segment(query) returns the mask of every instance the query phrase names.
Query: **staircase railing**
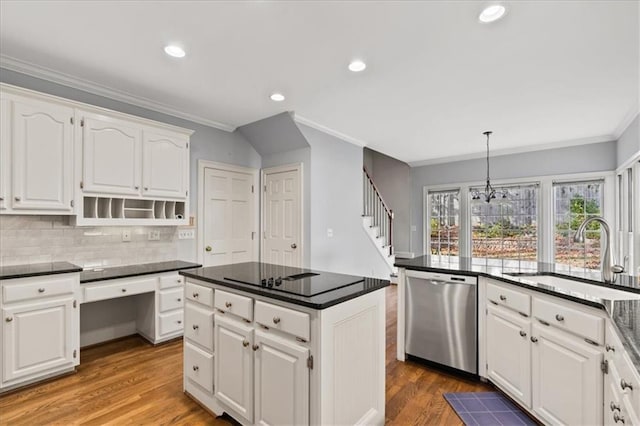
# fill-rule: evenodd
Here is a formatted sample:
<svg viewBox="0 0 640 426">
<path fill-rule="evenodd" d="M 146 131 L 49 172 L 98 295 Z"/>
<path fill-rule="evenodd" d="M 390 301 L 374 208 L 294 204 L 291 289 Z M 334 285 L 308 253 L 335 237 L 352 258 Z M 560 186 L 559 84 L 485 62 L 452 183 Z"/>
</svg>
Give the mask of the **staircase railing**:
<svg viewBox="0 0 640 426">
<path fill-rule="evenodd" d="M 390 257 L 393 253 L 392 236 L 393 238 L 393 212 L 384 201 L 378 189 L 365 168 L 363 168 L 363 216 L 367 216 L 372 218 L 371 227 L 378 227 L 378 238 L 384 238 L 383 247 L 387 249 Z"/>
</svg>

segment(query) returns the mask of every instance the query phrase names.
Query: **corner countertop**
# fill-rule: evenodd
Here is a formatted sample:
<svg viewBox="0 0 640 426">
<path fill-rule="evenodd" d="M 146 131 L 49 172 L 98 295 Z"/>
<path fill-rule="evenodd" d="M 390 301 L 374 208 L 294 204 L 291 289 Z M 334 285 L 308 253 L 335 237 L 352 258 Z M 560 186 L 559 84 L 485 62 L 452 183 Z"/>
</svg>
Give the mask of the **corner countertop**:
<svg viewBox="0 0 640 426">
<path fill-rule="evenodd" d="M 198 280 L 204 283 L 209 283 L 263 296 L 314 309 L 321 310 L 391 285 L 389 280 L 319 271 L 308 269 L 287 267 L 257 262 L 245 262 L 236 264 L 202 268 L 179 272 L 185 277 Z M 252 285 L 230 280 L 224 277 L 234 277 L 239 275 L 261 279 L 263 271 L 267 271 L 264 278 L 310 273 L 320 275 L 309 278 L 300 279 L 300 285 L 306 288 L 322 287 L 323 292 L 312 296 L 303 296 L 275 289 L 273 285 Z"/>
<path fill-rule="evenodd" d="M 92 283 L 100 281 L 131 277 L 152 274 L 198 268 L 202 266 L 201 264 L 177 260 L 168 261 L 133 265 L 104 268 L 100 270 L 85 270 L 80 275 L 80 284 Z"/>
<path fill-rule="evenodd" d="M 570 271 L 566 266 L 539 262 L 530 267 L 513 266 L 509 260 L 501 261 L 492 259 L 489 263 L 470 258 L 450 258 L 446 260 L 441 260 L 427 255 L 409 259 L 396 259 L 395 267 L 418 271 L 452 273 L 473 276 L 482 276 L 495 279 L 535 291 L 541 292 L 604 310 L 608 313 L 617 332 L 623 344 L 636 368 L 640 373 L 640 300 L 610 300 L 591 296 L 587 294 L 565 291 L 564 289 L 541 283 L 535 281 L 535 275 L 550 275 L 561 278 L 578 280 L 588 284 L 602 286 L 631 293 L 640 294 L 640 278 L 627 275 L 618 275 L 616 284 L 609 284 L 602 281 L 600 272 Z"/>
<path fill-rule="evenodd" d="M 43 263 L 19 265 L 4 266 L 0 267 L 0 280 L 23 278 L 47 275 L 81 272 L 82 268 L 76 265 L 66 262 L 52 262 L 48 263 Z"/>
</svg>

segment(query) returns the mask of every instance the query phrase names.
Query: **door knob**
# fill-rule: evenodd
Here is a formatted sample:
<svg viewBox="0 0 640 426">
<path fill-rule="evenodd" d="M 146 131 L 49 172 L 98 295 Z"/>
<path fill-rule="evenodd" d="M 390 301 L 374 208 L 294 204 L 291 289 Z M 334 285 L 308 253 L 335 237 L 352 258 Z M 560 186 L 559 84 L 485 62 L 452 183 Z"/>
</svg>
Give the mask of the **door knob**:
<svg viewBox="0 0 640 426">
<path fill-rule="evenodd" d="M 205 249 L 206 252 L 210 252 L 212 251 L 212 247 L 210 246 L 206 246 Z"/>
<path fill-rule="evenodd" d="M 298 248 L 297 247 L 297 246 L 294 242 L 292 245 L 291 243 L 291 248 L 294 249 Z"/>
</svg>

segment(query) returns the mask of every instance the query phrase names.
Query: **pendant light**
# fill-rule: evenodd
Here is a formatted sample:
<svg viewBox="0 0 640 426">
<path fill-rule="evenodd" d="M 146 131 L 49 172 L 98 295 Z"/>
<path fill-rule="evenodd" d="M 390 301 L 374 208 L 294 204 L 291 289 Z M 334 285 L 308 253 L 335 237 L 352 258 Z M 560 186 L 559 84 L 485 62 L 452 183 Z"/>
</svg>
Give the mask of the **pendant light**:
<svg viewBox="0 0 640 426">
<path fill-rule="evenodd" d="M 475 189 L 471 192 L 472 200 L 478 200 L 482 199 L 488 203 L 493 199 L 499 197 L 504 199 L 508 198 L 509 194 L 506 189 L 498 190 L 494 189 L 490 182 L 490 174 L 489 151 L 489 141 L 490 135 L 494 132 L 490 131 L 486 131 L 482 133 L 486 136 L 487 152 L 487 156 L 486 160 L 487 164 L 487 169 L 486 184 L 483 192 L 478 191 L 480 190 Z"/>
</svg>

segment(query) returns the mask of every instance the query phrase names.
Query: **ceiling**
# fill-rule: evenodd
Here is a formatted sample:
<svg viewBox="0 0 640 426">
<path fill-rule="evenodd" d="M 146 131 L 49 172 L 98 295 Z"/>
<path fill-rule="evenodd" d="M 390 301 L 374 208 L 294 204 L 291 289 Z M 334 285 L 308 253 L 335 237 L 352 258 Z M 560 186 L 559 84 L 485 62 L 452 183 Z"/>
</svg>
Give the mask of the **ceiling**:
<svg viewBox="0 0 640 426">
<path fill-rule="evenodd" d="M 614 139 L 638 110 L 640 41 L 638 1 L 510 1 L 506 17 L 492 24 L 480 24 L 476 18 L 485 2 L 474 1 L 374 2 L 268 2 L 147 2 L 11 1 L 0 1 L 0 65 L 46 74 L 115 94 L 128 100 L 228 130 L 285 111 L 294 111 L 298 120 L 413 164 L 444 157 L 462 157 L 484 152 L 484 130 L 494 130 L 490 146 L 495 153 Z M 188 55 L 182 59 L 169 58 L 162 50 L 167 43 L 182 43 Z M 359 74 L 346 70 L 352 58 L 362 58 L 369 66 Z M 286 95 L 286 101 L 274 104 L 268 96 L 277 91 Z"/>
</svg>

